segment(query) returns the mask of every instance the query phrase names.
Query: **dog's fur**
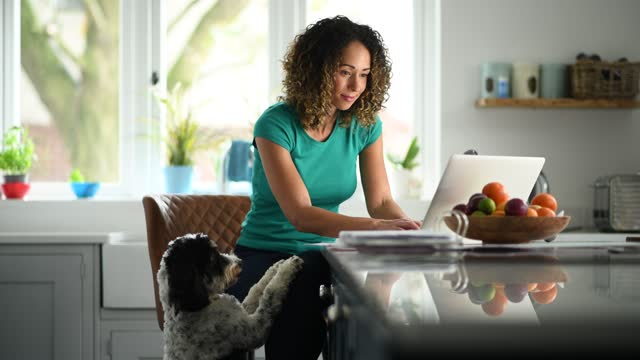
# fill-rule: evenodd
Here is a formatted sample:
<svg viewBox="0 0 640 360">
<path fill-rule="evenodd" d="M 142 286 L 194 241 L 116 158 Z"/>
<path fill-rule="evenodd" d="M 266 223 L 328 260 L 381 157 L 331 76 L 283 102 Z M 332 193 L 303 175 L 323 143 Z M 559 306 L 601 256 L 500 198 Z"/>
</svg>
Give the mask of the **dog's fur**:
<svg viewBox="0 0 640 360">
<path fill-rule="evenodd" d="M 296 256 L 278 262 L 269 268 L 259 282 L 252 287 L 242 304 L 234 297 L 223 292 L 236 282 L 239 274 L 241 261 L 235 255 L 219 253 L 215 243 L 203 234 L 189 234 L 171 241 L 163 256 L 157 276 L 160 298 L 164 311 L 164 359 L 217 359 L 227 355 L 236 350 L 251 350 L 263 345 L 273 320 L 279 311 L 291 281 L 302 266 L 302 259 Z"/>
</svg>

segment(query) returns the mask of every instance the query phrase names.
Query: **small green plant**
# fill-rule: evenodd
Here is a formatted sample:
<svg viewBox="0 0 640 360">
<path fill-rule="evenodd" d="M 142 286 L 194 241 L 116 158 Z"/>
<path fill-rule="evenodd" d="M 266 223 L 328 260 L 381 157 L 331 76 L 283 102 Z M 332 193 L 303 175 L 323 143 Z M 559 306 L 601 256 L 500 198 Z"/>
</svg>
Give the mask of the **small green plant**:
<svg viewBox="0 0 640 360">
<path fill-rule="evenodd" d="M 419 154 L 420 148 L 417 142 L 418 141 L 417 137 L 414 137 L 411 142 L 407 151 L 403 159 L 395 155 L 391 154 L 387 154 L 387 158 L 396 168 L 410 170 L 418 166 L 418 161 L 417 163 L 416 158 Z"/>
<path fill-rule="evenodd" d="M 193 117 L 193 112 L 186 102 L 184 92 L 180 83 L 178 83 L 165 95 L 154 94 L 155 98 L 166 108 L 167 112 L 166 116 L 165 133 L 158 137 L 162 143 L 166 146 L 167 163 L 171 166 L 191 166 L 194 162 L 194 155 L 200 151 L 208 150 L 217 147 L 227 140 L 228 136 L 223 132 L 219 131 L 213 132 L 201 126 Z"/>
<path fill-rule="evenodd" d="M 2 151 L 0 151 L 0 169 L 3 170 L 5 175 L 25 175 L 31 167 L 33 162 L 36 158 L 33 141 L 29 138 L 27 129 L 20 126 L 14 126 L 8 130 L 4 135 Z"/>
<path fill-rule="evenodd" d="M 74 169 L 71 173 L 69 179 L 70 182 L 80 183 L 85 182 L 85 178 L 79 169 Z"/>
</svg>

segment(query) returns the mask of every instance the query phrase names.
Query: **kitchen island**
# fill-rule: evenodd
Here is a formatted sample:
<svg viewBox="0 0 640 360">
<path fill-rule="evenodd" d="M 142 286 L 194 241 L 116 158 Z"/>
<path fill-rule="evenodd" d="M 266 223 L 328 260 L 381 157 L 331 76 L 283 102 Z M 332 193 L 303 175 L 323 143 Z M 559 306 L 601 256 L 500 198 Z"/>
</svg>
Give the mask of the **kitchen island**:
<svg viewBox="0 0 640 360">
<path fill-rule="evenodd" d="M 377 248 L 362 252 L 340 249 L 323 249 L 333 271 L 333 293 L 335 302 L 328 311 L 330 322 L 330 349 L 334 359 L 422 359 L 435 356 L 517 356 L 524 353 L 545 356 L 565 354 L 609 354 L 620 351 L 633 353 L 640 350 L 637 335 L 640 325 L 640 250 L 639 243 L 626 242 L 621 234 L 572 234 L 571 239 L 560 236 L 557 243 L 536 242 L 530 246 L 486 246 L 470 243 L 461 251 L 442 251 L 404 254 Z"/>
</svg>

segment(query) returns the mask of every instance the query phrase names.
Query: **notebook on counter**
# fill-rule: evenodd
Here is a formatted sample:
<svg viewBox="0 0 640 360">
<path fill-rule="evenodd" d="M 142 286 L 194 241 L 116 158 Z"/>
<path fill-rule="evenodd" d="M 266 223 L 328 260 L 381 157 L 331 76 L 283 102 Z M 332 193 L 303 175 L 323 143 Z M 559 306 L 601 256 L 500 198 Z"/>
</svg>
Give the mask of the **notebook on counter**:
<svg viewBox="0 0 640 360">
<path fill-rule="evenodd" d="M 376 251 L 382 249 L 392 249 L 400 251 L 432 251 L 445 249 L 462 248 L 453 233 L 436 232 L 426 229 L 418 230 L 390 230 L 368 231 L 341 231 L 337 240 L 337 245 L 356 249 Z"/>
<path fill-rule="evenodd" d="M 410 244 L 422 244 L 426 242 L 430 244 L 439 243 L 448 244 L 455 240 L 452 233 L 437 232 L 427 229 L 421 229 L 419 230 L 389 230 L 345 231 L 341 231 L 339 235 L 339 240 L 345 244 L 350 246 L 364 244 L 395 244 L 399 241 Z"/>
</svg>

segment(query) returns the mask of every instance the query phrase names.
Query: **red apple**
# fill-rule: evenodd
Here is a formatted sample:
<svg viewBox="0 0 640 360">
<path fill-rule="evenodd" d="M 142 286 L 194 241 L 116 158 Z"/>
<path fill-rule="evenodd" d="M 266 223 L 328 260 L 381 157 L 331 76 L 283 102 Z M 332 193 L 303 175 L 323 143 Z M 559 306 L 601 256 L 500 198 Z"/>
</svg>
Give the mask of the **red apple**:
<svg viewBox="0 0 640 360">
<path fill-rule="evenodd" d="M 521 199 L 517 198 L 511 198 L 505 205 L 505 214 L 508 216 L 526 216 L 528 208 L 527 204 Z"/>
</svg>

